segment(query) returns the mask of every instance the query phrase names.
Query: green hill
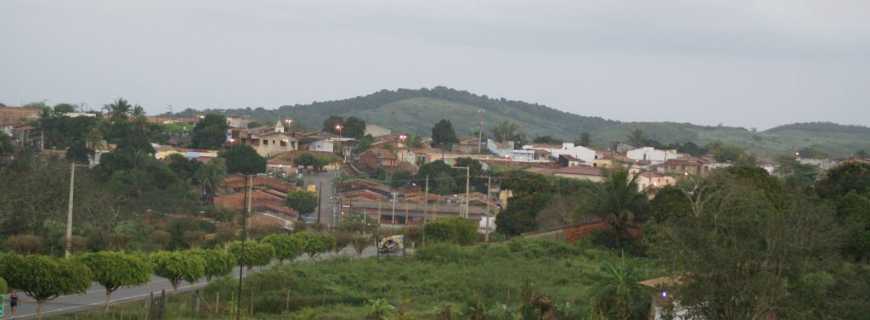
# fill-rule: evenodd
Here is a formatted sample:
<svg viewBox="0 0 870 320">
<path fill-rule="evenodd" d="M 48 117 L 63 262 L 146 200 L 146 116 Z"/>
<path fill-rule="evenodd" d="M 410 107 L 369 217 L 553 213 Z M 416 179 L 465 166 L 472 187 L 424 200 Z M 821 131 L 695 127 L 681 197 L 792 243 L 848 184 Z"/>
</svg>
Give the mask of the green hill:
<svg viewBox="0 0 870 320">
<path fill-rule="evenodd" d="M 744 128 L 719 126 L 702 126 L 685 123 L 661 122 L 622 122 L 596 117 L 583 116 L 565 112 L 537 104 L 491 97 L 443 87 L 412 89 L 384 90 L 368 95 L 341 100 L 320 102 L 304 105 L 284 106 L 271 110 L 261 108 L 249 109 L 211 110 L 223 112 L 229 115 L 247 115 L 259 120 L 272 121 L 282 117 L 291 117 L 306 128 L 318 128 L 329 115 L 355 116 L 375 124 L 395 130 L 429 136 L 433 124 L 442 118 L 451 120 L 459 135 L 467 135 L 478 130 L 481 116 L 486 127 L 491 128 L 495 123 L 506 120 L 517 123 L 530 137 L 549 135 L 569 140 L 576 139 L 582 132 L 588 132 L 596 146 L 606 146 L 613 142 L 623 141 L 631 130 L 640 129 L 649 137 L 666 144 L 690 141 L 701 144 L 718 141 L 743 147 L 758 154 L 768 156 L 793 152 L 798 149 L 808 147 L 825 152 L 833 156 L 847 156 L 858 150 L 870 150 L 870 128 L 858 126 L 847 126 L 830 123 L 805 123 L 780 126 L 766 131 L 754 132 Z"/>
</svg>

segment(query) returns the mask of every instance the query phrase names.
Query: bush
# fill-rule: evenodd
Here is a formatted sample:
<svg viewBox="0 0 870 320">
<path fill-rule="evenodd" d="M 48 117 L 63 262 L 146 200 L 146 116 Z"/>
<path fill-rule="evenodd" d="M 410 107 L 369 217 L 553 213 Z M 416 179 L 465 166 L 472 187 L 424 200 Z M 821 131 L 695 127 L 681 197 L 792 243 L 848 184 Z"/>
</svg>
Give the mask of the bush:
<svg viewBox="0 0 870 320">
<path fill-rule="evenodd" d="M 205 276 L 207 280 L 227 275 L 231 272 L 236 263 L 236 258 L 225 249 L 211 249 L 207 250 L 192 250 L 191 252 L 201 257 L 205 262 Z"/>
<path fill-rule="evenodd" d="M 462 218 L 446 218 L 427 223 L 424 228 L 424 231 L 427 241 L 440 242 L 448 242 L 463 245 L 473 244 L 478 239 L 477 232 L 477 227 L 473 221 Z"/>
<path fill-rule="evenodd" d="M 262 241 L 271 245 L 272 245 L 275 250 L 275 256 L 281 263 L 285 260 L 293 260 L 302 254 L 303 244 L 300 238 L 285 234 L 272 234 L 262 239 Z"/>
<path fill-rule="evenodd" d="M 8 237 L 4 243 L 4 247 L 9 250 L 21 254 L 33 254 L 41 252 L 43 248 L 43 242 L 42 238 L 34 235 L 25 234 L 23 235 L 15 235 Z"/>
<path fill-rule="evenodd" d="M 153 265 L 155 274 L 169 280 L 176 291 L 182 280 L 192 283 L 205 276 L 205 260 L 199 256 L 190 252 L 175 251 L 173 252 L 162 251 L 154 253 L 149 257 Z"/>
<path fill-rule="evenodd" d="M 305 231 L 296 233 L 292 236 L 299 238 L 303 244 L 303 251 L 310 256 L 308 257 L 315 258 L 318 254 L 331 251 L 336 245 L 336 241 L 335 237 L 325 234 Z"/>
<path fill-rule="evenodd" d="M 565 242 L 539 239 L 515 239 L 507 243 L 508 247 L 513 253 L 522 255 L 529 258 L 541 258 L 545 257 L 552 258 L 559 258 L 578 254 L 579 252 L 578 248 Z"/>
<path fill-rule="evenodd" d="M 248 267 L 249 269 L 255 266 L 263 266 L 269 264 L 274 256 L 275 258 L 275 249 L 271 244 L 249 240 L 244 242 L 240 241 L 235 241 L 229 244 L 229 252 L 236 257 L 237 261 L 241 264 Z"/>
<path fill-rule="evenodd" d="M 416 258 L 422 261 L 437 263 L 463 263 L 477 260 L 480 258 L 473 249 L 464 248 L 454 244 L 446 243 L 435 243 L 437 244 L 428 245 L 417 250 L 415 254 Z"/>
<path fill-rule="evenodd" d="M 91 284 L 92 274 L 89 268 L 76 259 L 66 259 L 35 255 L 22 256 L 16 255 L 5 255 L 3 259 L 3 275 L 8 282 L 9 286 L 22 291 L 37 301 L 37 318 L 41 318 L 42 308 L 44 303 L 57 297 L 63 295 L 85 292 Z"/>
</svg>

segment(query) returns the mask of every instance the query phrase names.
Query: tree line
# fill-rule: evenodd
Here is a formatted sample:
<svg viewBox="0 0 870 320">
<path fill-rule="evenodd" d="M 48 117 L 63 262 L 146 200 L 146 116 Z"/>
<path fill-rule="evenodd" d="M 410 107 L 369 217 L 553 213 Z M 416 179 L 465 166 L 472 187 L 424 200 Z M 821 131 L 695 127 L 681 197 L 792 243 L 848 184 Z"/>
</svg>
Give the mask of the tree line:
<svg viewBox="0 0 870 320">
<path fill-rule="evenodd" d="M 168 279 L 176 291 L 183 282 L 192 284 L 202 279 L 208 280 L 229 275 L 235 266 L 239 265 L 248 268 L 268 265 L 274 260 L 294 260 L 304 254 L 312 258 L 335 249 L 335 238 L 330 235 L 312 232 L 299 232 L 292 234 L 272 234 L 258 241 L 234 241 L 221 248 L 174 251 L 159 251 L 148 254 L 140 252 L 106 251 L 84 253 L 67 259 L 41 255 L 0 254 L 0 276 L 8 283 L 8 287 L 24 292 L 37 301 L 37 317 L 41 319 L 43 304 L 63 295 L 84 293 L 94 281 L 105 289 L 106 298 L 104 308 L 108 310 L 113 292 L 120 288 L 145 284 L 149 281 L 152 274 Z"/>
</svg>

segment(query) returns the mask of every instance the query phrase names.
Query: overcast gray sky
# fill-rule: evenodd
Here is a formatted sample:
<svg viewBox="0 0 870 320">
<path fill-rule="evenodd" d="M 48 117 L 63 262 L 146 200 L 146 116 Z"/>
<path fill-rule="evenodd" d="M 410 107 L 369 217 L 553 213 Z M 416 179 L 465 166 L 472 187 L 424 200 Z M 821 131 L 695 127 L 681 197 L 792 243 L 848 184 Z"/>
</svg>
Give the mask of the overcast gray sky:
<svg viewBox="0 0 870 320">
<path fill-rule="evenodd" d="M 764 128 L 797 121 L 829 121 L 870 126 L 870 22 L 870 0 L 758 0 L 754 1 L 672 0 L 643 1 L 601 0 L 502 0 L 486 1 L 456 0 L 418 1 L 258 0 L 240 1 L 218 0 L 1 0 L 0 9 L 0 102 L 12 105 L 35 101 L 85 103 L 96 108 L 120 96 L 144 106 L 149 114 L 187 107 L 267 107 L 353 97 L 384 89 L 431 87 L 441 85 L 488 95 L 541 103 L 566 111 L 621 120 L 694 122 Z"/>
</svg>

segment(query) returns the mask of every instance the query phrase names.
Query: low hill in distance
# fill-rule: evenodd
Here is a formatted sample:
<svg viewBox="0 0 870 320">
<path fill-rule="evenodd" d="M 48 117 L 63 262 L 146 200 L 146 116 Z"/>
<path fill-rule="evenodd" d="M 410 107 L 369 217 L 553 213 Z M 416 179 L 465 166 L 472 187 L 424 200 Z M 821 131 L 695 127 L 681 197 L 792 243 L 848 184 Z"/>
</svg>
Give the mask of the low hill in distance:
<svg viewBox="0 0 870 320">
<path fill-rule="evenodd" d="M 848 126 L 822 122 L 790 124 L 758 132 L 738 127 L 716 126 L 702 126 L 686 123 L 664 122 L 623 122 L 563 112 L 543 105 L 480 95 L 444 87 L 431 88 L 413 89 L 382 90 L 369 95 L 334 101 L 316 102 L 305 105 L 282 106 L 273 110 L 261 108 L 251 109 L 208 110 L 235 116 L 249 116 L 257 120 L 272 121 L 285 117 L 292 118 L 305 127 L 313 129 L 319 128 L 324 120 L 331 115 L 359 117 L 367 122 L 395 130 L 428 136 L 434 123 L 441 119 L 451 120 L 459 135 L 469 135 L 478 130 L 480 118 L 484 119 L 485 133 L 498 122 L 509 121 L 516 123 L 532 138 L 537 136 L 548 135 L 572 141 L 585 132 L 590 134 L 593 144 L 603 148 L 614 142 L 624 141 L 631 130 L 640 129 L 649 137 L 666 144 L 691 141 L 700 144 L 718 141 L 743 147 L 758 155 L 768 157 L 780 154 L 787 154 L 802 148 L 812 148 L 836 157 L 848 156 L 859 150 L 870 150 L 870 127 Z M 181 114 L 194 113 L 192 109 Z"/>
</svg>

